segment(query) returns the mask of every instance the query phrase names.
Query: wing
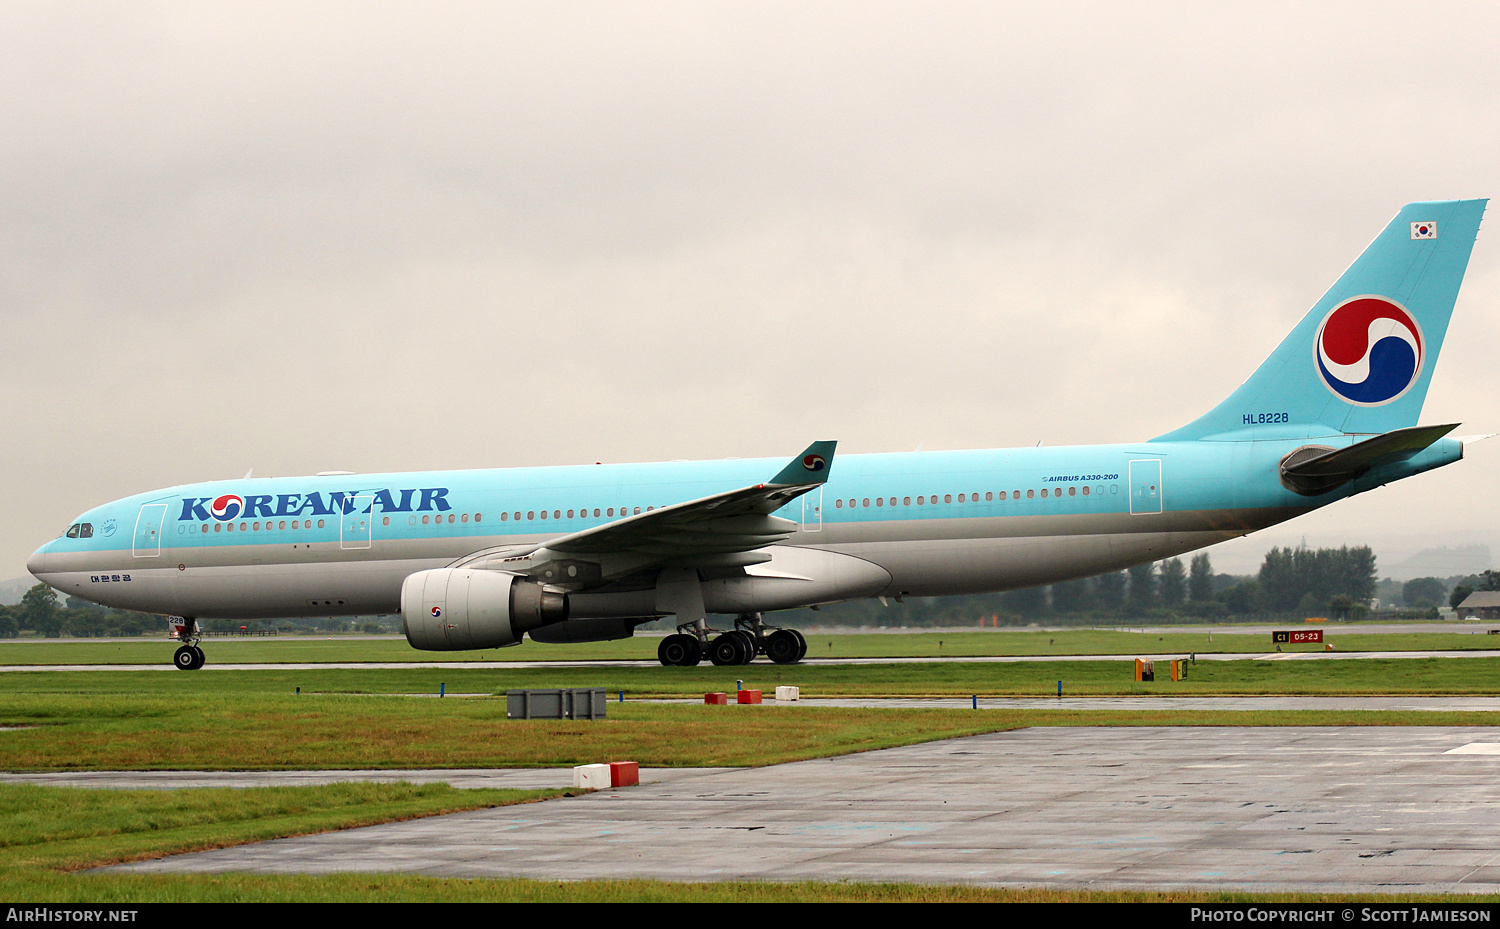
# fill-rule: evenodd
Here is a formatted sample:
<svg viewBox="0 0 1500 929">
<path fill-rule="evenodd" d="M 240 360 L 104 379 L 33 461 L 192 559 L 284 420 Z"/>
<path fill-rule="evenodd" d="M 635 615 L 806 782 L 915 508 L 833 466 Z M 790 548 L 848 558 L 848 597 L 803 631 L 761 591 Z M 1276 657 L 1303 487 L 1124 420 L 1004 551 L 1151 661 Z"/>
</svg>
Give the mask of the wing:
<svg viewBox="0 0 1500 929">
<path fill-rule="evenodd" d="M 586 589 L 632 573 L 664 567 L 725 567 L 749 565 L 771 560 L 757 551 L 787 538 L 798 529 L 798 523 L 771 515 L 790 501 L 827 482 L 837 442 L 819 440 L 808 447 L 767 482 L 731 490 L 626 517 L 596 527 L 557 537 L 527 551 L 514 549 L 471 556 L 462 565 L 509 571 L 566 588 Z"/>
</svg>

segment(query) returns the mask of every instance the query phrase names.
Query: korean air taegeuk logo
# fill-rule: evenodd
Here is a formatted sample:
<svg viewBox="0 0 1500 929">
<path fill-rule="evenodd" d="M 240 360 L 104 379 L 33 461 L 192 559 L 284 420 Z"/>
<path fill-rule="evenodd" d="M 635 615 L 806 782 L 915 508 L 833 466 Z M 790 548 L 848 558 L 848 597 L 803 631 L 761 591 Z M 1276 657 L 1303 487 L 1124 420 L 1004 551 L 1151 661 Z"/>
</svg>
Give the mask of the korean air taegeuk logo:
<svg viewBox="0 0 1500 929">
<path fill-rule="evenodd" d="M 1422 369 L 1425 354 L 1423 337 L 1418 323 L 1410 312 L 1387 298 L 1376 296 L 1360 296 L 1345 301 L 1333 309 L 1322 322 L 1315 343 L 1315 360 L 1320 378 L 1330 391 L 1350 404 L 1362 406 L 1380 406 L 1398 399 L 1415 383 Z"/>
<path fill-rule="evenodd" d="M 213 518 L 220 521 L 227 521 L 235 519 L 243 512 L 244 504 L 243 498 L 237 495 L 227 494 L 215 499 L 211 505 L 210 512 Z"/>
</svg>

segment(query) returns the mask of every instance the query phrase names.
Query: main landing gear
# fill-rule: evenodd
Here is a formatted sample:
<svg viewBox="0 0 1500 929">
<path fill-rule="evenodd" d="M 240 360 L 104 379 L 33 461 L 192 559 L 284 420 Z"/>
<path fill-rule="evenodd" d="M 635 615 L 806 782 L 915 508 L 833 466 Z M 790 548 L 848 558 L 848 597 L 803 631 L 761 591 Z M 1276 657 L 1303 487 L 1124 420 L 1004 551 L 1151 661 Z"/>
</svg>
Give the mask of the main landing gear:
<svg viewBox="0 0 1500 929">
<path fill-rule="evenodd" d="M 189 671 L 201 669 L 206 662 L 205 654 L 197 644 L 199 637 L 199 631 L 195 619 L 186 616 L 181 622 L 172 623 L 178 639 L 183 643 L 174 653 L 173 663 L 177 669 Z"/>
<path fill-rule="evenodd" d="M 709 641 L 706 620 L 678 626 L 678 632 L 663 639 L 658 649 L 658 658 L 663 666 L 695 666 L 706 656 L 717 666 L 747 665 L 759 654 L 764 654 L 777 664 L 795 664 L 805 656 L 807 648 L 806 640 L 798 630 L 766 626 L 760 613 L 738 615 L 735 621 L 736 628 L 722 633 Z"/>
</svg>

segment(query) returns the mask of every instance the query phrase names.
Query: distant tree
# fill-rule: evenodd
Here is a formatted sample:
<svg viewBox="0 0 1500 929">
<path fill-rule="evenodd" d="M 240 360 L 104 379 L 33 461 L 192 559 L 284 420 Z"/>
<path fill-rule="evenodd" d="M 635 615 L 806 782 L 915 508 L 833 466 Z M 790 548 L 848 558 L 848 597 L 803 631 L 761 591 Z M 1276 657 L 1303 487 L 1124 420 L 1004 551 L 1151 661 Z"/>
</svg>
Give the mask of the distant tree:
<svg viewBox="0 0 1500 929">
<path fill-rule="evenodd" d="M 1408 580 L 1402 587 L 1402 601 L 1407 608 L 1426 608 L 1445 602 L 1448 592 L 1446 582 L 1433 576 Z"/>
<path fill-rule="evenodd" d="M 1253 577 L 1222 591 L 1220 597 L 1232 614 L 1246 614 L 1262 612 L 1265 608 L 1264 601 L 1259 581 Z"/>
<path fill-rule="evenodd" d="M 1127 582 L 1127 574 L 1118 571 L 1097 576 L 1093 579 L 1094 583 L 1095 594 L 1101 608 L 1108 610 L 1120 610 L 1124 605 Z"/>
<path fill-rule="evenodd" d="M 1052 585 L 1051 592 L 1053 609 L 1059 613 L 1080 613 L 1091 609 L 1095 606 L 1094 586 L 1090 579 L 1085 578 Z"/>
<path fill-rule="evenodd" d="M 62 624 L 57 592 L 45 583 L 38 583 L 29 589 L 23 596 L 15 615 L 20 628 L 34 630 L 48 637 L 60 637 Z"/>
<path fill-rule="evenodd" d="M 1132 609 L 1141 610 L 1153 608 L 1157 602 L 1155 566 L 1152 562 L 1130 567 L 1127 571 L 1129 582 L 1128 601 Z"/>
<path fill-rule="evenodd" d="M 1340 549 L 1273 548 L 1266 555 L 1258 576 L 1265 608 L 1277 612 L 1317 609 L 1339 594 L 1356 601 L 1367 602 L 1373 597 L 1376 587 L 1376 559 L 1372 550 L 1366 546 Z"/>
<path fill-rule="evenodd" d="M 1047 587 L 1040 586 L 1005 592 L 1001 597 L 1002 603 L 1006 611 L 1024 618 L 1036 617 L 1047 613 Z"/>
<path fill-rule="evenodd" d="M 1204 552 L 1196 555 L 1192 558 L 1189 571 L 1188 588 L 1190 601 L 1205 602 L 1213 599 L 1213 574 L 1208 553 Z"/>
<path fill-rule="evenodd" d="M 1183 603 L 1187 595 L 1187 574 L 1180 559 L 1175 557 L 1161 562 L 1159 581 L 1159 598 L 1162 605 L 1169 608 L 1175 608 Z"/>
<path fill-rule="evenodd" d="M 1328 611 L 1336 618 L 1346 620 L 1362 620 L 1369 614 L 1369 608 L 1366 603 L 1358 601 L 1346 594 L 1340 594 L 1333 596 L 1328 604 Z"/>
<path fill-rule="evenodd" d="M 14 615 L 15 607 L 0 605 L 0 638 L 16 638 L 19 631 L 19 624 Z"/>
<path fill-rule="evenodd" d="M 1449 598 L 1449 604 L 1451 608 L 1456 609 L 1468 596 L 1474 592 L 1474 587 L 1463 584 L 1454 587 Z"/>
</svg>

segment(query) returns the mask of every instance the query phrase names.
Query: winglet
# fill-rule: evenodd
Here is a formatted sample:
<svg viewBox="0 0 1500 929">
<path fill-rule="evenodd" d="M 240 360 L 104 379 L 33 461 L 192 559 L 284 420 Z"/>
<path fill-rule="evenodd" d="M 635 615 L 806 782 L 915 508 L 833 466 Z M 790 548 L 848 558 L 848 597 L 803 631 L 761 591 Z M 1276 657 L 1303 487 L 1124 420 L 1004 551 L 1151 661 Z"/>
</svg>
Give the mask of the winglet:
<svg viewBox="0 0 1500 929">
<path fill-rule="evenodd" d="M 828 481 L 837 441 L 818 441 L 813 443 L 768 482 L 772 486 L 819 484 Z"/>
</svg>

